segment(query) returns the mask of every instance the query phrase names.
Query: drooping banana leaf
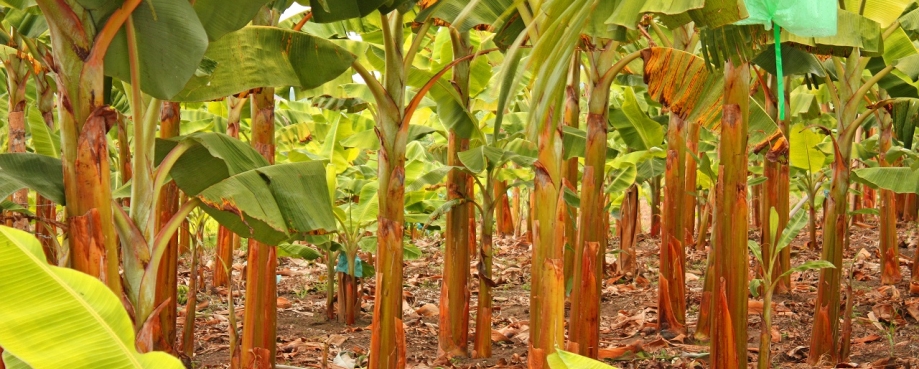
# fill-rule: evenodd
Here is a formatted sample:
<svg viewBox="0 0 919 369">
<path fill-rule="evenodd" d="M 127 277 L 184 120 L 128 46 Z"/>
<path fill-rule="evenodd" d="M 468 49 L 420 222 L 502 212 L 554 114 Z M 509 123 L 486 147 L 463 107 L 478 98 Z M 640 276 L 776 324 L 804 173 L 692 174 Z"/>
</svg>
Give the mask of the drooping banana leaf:
<svg viewBox="0 0 919 369">
<path fill-rule="evenodd" d="M 314 161 L 273 165 L 255 169 L 235 175 L 207 188 L 195 196 L 203 201 L 205 211 L 221 224 L 242 237 L 257 239 L 268 244 L 276 244 L 304 239 L 308 234 L 333 232 L 336 228 L 326 181 L 325 169 L 322 163 Z"/>
<path fill-rule="evenodd" d="M 249 26 L 226 35 L 209 45 L 201 66 L 180 92 L 171 97 L 171 101 L 206 101 L 238 93 L 249 89 L 268 86 L 272 87 L 295 86 L 307 89 L 319 86 L 348 70 L 355 56 L 329 41 L 303 33 L 271 27 Z"/>
<path fill-rule="evenodd" d="M 98 279 L 71 269 L 50 266 L 46 263 L 41 244 L 30 234 L 0 225 L 0 295 L 8 297 L 0 300 L 0 344 L 5 349 L 3 359 L 10 367 L 57 368 L 87 369 L 94 368 L 184 368 L 179 360 L 165 352 L 137 353 L 133 325 L 120 300 Z"/>
<path fill-rule="evenodd" d="M 31 153 L 5 153 L 0 155 L 0 198 L 6 198 L 20 189 L 28 188 L 36 191 L 44 197 L 58 204 L 65 205 L 62 162 L 57 158 Z"/>
<path fill-rule="evenodd" d="M 203 27 L 207 34 L 209 41 L 214 41 L 220 38 L 227 33 L 235 31 L 247 25 L 253 18 L 260 8 L 271 0 L 235 0 L 231 2 L 220 0 L 197 0 L 192 2 L 195 11 Z"/>
<path fill-rule="evenodd" d="M 361 18 L 366 16 L 377 10 L 384 14 L 388 13 L 396 9 L 405 4 L 407 0 L 310 0 L 309 2 L 314 15 L 314 20 L 319 23 L 326 23 L 356 18 Z"/>
<path fill-rule="evenodd" d="M 868 184 L 873 187 L 883 189 L 890 190 L 897 193 L 919 193 L 919 170 L 907 167 L 877 167 L 869 168 L 857 169 L 853 171 L 853 179 L 862 183 Z"/>
<path fill-rule="evenodd" d="M 734 0 L 683 0 L 679 1 L 667 0 L 633 1 L 627 0 L 620 0 L 620 4 L 605 23 L 635 29 L 642 15 L 650 13 L 661 15 L 662 20 L 669 28 L 677 27 L 692 21 L 699 27 L 706 27 L 715 28 L 733 23 L 747 17 L 746 9 L 741 2 Z"/>
<path fill-rule="evenodd" d="M 748 141 L 748 147 L 752 148 L 755 147 L 765 145 L 781 136 L 778 125 L 773 119 L 752 96 L 749 100 Z"/>
<path fill-rule="evenodd" d="M 813 74 L 821 77 L 825 76 L 824 70 L 816 57 L 812 54 L 786 44 L 782 44 L 781 56 L 784 75 L 794 75 Z M 767 71 L 772 75 L 776 75 L 776 63 L 775 50 L 774 45 L 763 48 L 763 51 L 752 60 L 753 63 Z"/>
<path fill-rule="evenodd" d="M 208 48 L 208 35 L 190 2 L 185 0 L 143 0 L 132 14 L 134 24 L 140 72 L 140 86 L 143 92 L 160 99 L 169 99 L 181 91 L 191 77 L 195 74 L 201 60 Z M 106 74 L 124 81 L 131 81 L 129 58 L 125 26 L 116 35 L 107 51 L 104 62 Z M 121 1 L 112 1 L 117 7 Z M 235 7 L 225 3 L 225 7 Z M 95 18 L 101 21 L 106 18 Z"/>
<path fill-rule="evenodd" d="M 190 196 L 198 197 L 204 204 L 206 211 L 221 224 L 243 237 L 257 239 L 268 244 L 277 244 L 287 241 L 301 240 L 309 233 L 332 232 L 335 228 L 324 165 L 318 161 L 284 164 L 269 166 L 268 161 L 247 144 L 221 133 L 198 133 L 175 140 L 158 140 L 156 147 L 158 161 L 181 142 L 191 147 L 175 163 L 169 173 L 180 189 Z"/>
<path fill-rule="evenodd" d="M 843 56 L 848 56 L 853 48 L 860 48 L 864 54 L 878 55 L 884 50 L 881 34 L 881 26 L 876 21 L 845 10 L 839 9 L 837 15 L 838 33 L 833 37 L 802 37 L 783 31 L 781 38 L 782 42 L 790 42 L 798 45 L 806 50 L 817 54 Z"/>
<path fill-rule="evenodd" d="M 846 10 L 855 13 L 860 13 L 865 17 L 879 23 L 881 28 L 886 28 L 899 18 L 903 12 L 915 2 L 914 0 L 844 0 Z"/>
<path fill-rule="evenodd" d="M 247 144 L 221 133 L 201 132 L 175 139 L 157 139 L 155 148 L 157 164 L 181 141 L 189 141 L 192 145 L 177 161 L 170 174 L 180 188 L 188 195 L 194 196 L 209 187 L 231 176 L 269 165 L 268 161 Z"/>
<path fill-rule="evenodd" d="M 711 130 L 716 130 L 720 125 L 722 106 L 723 74 L 708 70 L 702 58 L 679 50 L 667 48 L 652 48 L 642 54 L 645 60 L 644 77 L 648 87 L 649 96 L 680 116 L 688 123 L 699 124 Z M 778 131 L 778 125 L 751 96 L 750 123 L 749 128 L 750 138 L 748 143 L 753 146 L 760 144 L 765 140 L 775 138 Z"/>
</svg>

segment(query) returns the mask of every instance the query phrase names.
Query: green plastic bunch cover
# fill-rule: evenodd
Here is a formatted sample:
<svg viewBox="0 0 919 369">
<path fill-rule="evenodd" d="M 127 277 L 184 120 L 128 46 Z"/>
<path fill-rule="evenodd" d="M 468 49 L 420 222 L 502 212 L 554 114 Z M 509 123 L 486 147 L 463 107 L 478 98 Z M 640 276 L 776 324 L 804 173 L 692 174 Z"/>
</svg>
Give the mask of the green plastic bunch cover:
<svg viewBox="0 0 919 369">
<path fill-rule="evenodd" d="M 798 36 L 807 37 L 826 37 L 835 36 L 837 32 L 837 0 L 744 0 L 749 17 L 734 24 L 743 25 L 762 24 L 767 31 L 772 28 L 773 23 Z"/>
</svg>

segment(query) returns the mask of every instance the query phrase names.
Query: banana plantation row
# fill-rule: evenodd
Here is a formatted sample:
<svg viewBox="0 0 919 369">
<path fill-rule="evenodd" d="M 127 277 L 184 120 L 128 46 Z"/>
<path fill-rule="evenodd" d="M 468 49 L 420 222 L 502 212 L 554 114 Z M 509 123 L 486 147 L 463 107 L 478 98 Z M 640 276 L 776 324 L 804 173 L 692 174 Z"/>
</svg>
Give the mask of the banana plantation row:
<svg viewBox="0 0 919 369">
<path fill-rule="evenodd" d="M 583 367 L 600 349 L 600 299 L 606 256 L 614 253 L 621 272 L 636 274 L 639 207 L 644 198 L 652 207 L 651 233 L 660 237 L 657 329 L 665 339 L 685 334 L 710 345 L 709 365 L 715 369 L 745 367 L 749 293 L 757 290 L 764 298 L 763 325 L 770 328 L 772 295 L 790 293 L 791 273 L 820 269 L 808 364 L 833 365 L 848 357 L 847 316 L 840 303 L 843 253 L 851 224 L 877 215 L 882 284 L 901 281 L 896 229 L 898 213 L 915 221 L 919 183 L 914 139 L 919 113 L 919 5 L 912 0 L 819 0 L 804 2 L 697 0 L 662 2 L 587 0 L 309 0 L 196 0 L 2 0 L 2 60 L 6 78 L 0 178 L 4 227 L 0 226 L 0 367 L 64 368 L 182 367 L 174 356 L 193 355 L 195 293 L 189 293 L 182 354 L 176 350 L 177 260 L 190 247 L 193 271 L 201 238 L 215 237 L 214 286 L 228 286 L 235 250 L 246 242 L 245 310 L 240 323 L 230 311 L 230 366 L 268 369 L 276 364 L 278 256 L 322 259 L 328 266 L 328 317 L 356 323 L 360 278 L 375 278 L 369 367 L 400 368 L 407 364 L 402 317 L 403 259 L 418 249 L 404 241 L 419 231 L 440 230 L 445 242 L 438 339 L 440 357 L 491 356 L 494 234 L 526 230 L 532 243 L 528 365 L 533 368 Z M 710 249 L 698 323 L 687 324 L 686 251 Z M 822 250 L 822 259 L 791 266 L 790 243 L 807 226 L 808 246 Z M 762 329 L 759 368 L 770 367 L 770 329 Z M 909 292 L 919 294 L 919 260 L 915 260 Z M 220 225 L 215 235 L 204 235 L 208 218 Z M 612 229 L 621 241 L 618 251 L 608 247 Z M 761 231 L 757 241 L 747 239 L 752 224 Z M 746 278 L 752 255 L 757 278 Z M 361 251 L 373 251 L 372 261 L 358 258 Z M 470 289 L 478 290 L 473 315 Z M 303 8 L 283 21 L 282 12 Z"/>
</svg>

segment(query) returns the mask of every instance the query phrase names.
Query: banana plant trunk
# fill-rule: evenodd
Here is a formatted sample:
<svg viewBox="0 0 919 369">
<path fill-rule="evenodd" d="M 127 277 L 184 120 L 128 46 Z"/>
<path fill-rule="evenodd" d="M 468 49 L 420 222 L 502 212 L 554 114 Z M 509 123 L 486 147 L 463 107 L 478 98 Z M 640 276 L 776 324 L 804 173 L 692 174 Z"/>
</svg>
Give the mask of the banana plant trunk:
<svg viewBox="0 0 919 369">
<path fill-rule="evenodd" d="M 580 78 L 581 60 L 580 52 L 575 49 L 571 62 L 565 94 L 565 109 L 563 122 L 566 126 L 578 128 L 580 124 Z M 569 205 L 568 211 L 572 216 L 566 217 L 564 230 L 566 246 L 564 252 L 564 269 L 566 286 L 572 280 L 575 267 L 575 245 L 578 237 L 576 220 L 578 212 L 578 208 Z M 572 190 L 576 192 L 578 183 L 578 157 L 571 157 L 562 168 L 563 176 Z"/>
<path fill-rule="evenodd" d="M 789 174 L 788 159 L 788 141 L 783 137 L 788 137 L 787 123 L 779 118 L 777 104 L 774 97 L 770 95 L 766 108 L 767 112 L 778 124 L 783 134 L 764 156 L 763 167 L 766 180 L 763 184 L 763 188 L 760 207 L 762 256 L 763 260 L 771 260 L 775 236 L 768 230 L 773 229 L 771 223 L 771 209 L 775 209 L 778 215 L 778 223 L 775 227 L 779 233 L 779 237 L 787 225 L 790 210 L 789 195 Z M 790 268 L 790 248 L 786 247 L 782 250 L 772 273 L 773 280 L 779 280 L 775 288 L 775 294 L 782 294 L 790 291 L 790 276 L 779 279 L 782 274 Z M 776 84 L 777 79 L 771 78 L 772 85 Z M 761 275 L 765 274 L 761 265 Z"/>
<path fill-rule="evenodd" d="M 164 303 L 166 304 L 159 314 L 160 330 L 153 330 L 153 348 L 158 351 L 175 352 L 177 297 L 178 233 L 175 233 L 167 245 L 167 249 L 158 269 L 156 295 L 153 305 L 158 306 Z M 179 191 L 177 186 L 173 181 L 162 187 L 157 206 L 157 231 L 165 226 L 178 210 Z M 179 102 L 164 102 L 161 110 L 160 121 L 160 138 L 166 138 L 178 137 L 181 118 Z"/>
<path fill-rule="evenodd" d="M 267 364 L 274 368 L 276 348 L 277 294 L 277 282 L 276 278 L 277 258 L 275 246 L 262 243 L 249 238 L 248 247 L 247 279 L 241 353 L 241 362 L 244 368 L 263 368 Z M 251 95 L 252 122 L 251 145 L 273 165 L 275 159 L 274 128 L 274 88 L 262 88 L 254 91 Z"/>
<path fill-rule="evenodd" d="M 619 255 L 619 266 L 622 273 L 630 274 L 636 277 L 637 265 L 637 256 L 636 247 L 638 239 L 637 237 L 640 230 L 640 208 L 638 188 L 637 184 L 633 184 L 626 192 L 621 207 L 621 220 L 618 229 L 620 236 L 620 245 L 621 251 Z"/>
<path fill-rule="evenodd" d="M 714 256 L 712 325 L 711 332 L 711 368 L 738 368 L 746 365 L 748 281 L 747 276 L 748 255 L 747 250 L 748 211 L 747 198 L 747 171 L 748 111 L 750 72 L 747 62 L 736 65 L 730 59 L 725 66 L 725 87 L 721 122 L 720 161 L 715 200 Z"/>
<path fill-rule="evenodd" d="M 503 235 L 513 235 L 515 231 L 509 197 L 507 194 L 508 189 L 506 181 L 496 181 L 493 197 L 496 199 L 496 226 L 498 234 Z"/>
<path fill-rule="evenodd" d="M 350 326 L 355 324 L 357 314 L 360 309 L 360 302 L 358 296 L 360 289 L 360 282 L 356 275 L 356 253 L 353 255 L 344 251 L 341 251 L 346 253 L 346 257 L 348 261 L 348 273 L 338 273 L 338 298 L 340 303 L 341 309 L 340 315 L 342 320 L 345 324 Z M 355 246 L 354 250 L 358 249 Z"/>
<path fill-rule="evenodd" d="M 406 75 L 403 58 L 403 14 L 398 10 L 382 16 L 381 24 L 385 51 L 385 63 L 382 85 L 375 85 L 374 92 L 378 105 L 376 128 L 381 145 L 378 155 L 379 199 L 378 232 L 378 249 L 376 261 L 376 282 L 369 364 L 371 369 L 388 369 L 403 368 L 406 362 L 405 337 L 402 320 L 403 245 L 405 158 L 408 136 L 408 122 L 403 122 L 403 113 Z M 372 77 L 369 73 L 365 73 L 365 79 Z"/>
<path fill-rule="evenodd" d="M 458 356 L 467 356 L 468 344 L 470 292 L 469 288 L 470 238 L 470 207 L 464 203 L 454 207 L 447 213 L 443 281 L 440 297 L 439 310 L 439 356 L 453 357 Z M 447 201 L 465 199 L 469 194 L 469 179 L 465 172 L 454 170 L 447 175 Z M 451 130 L 448 134 L 447 165 L 454 166 L 462 166 L 457 154 L 469 148 L 469 140 L 459 136 L 455 131 Z M 470 72 L 470 62 L 464 61 L 454 66 L 452 82 L 463 100 L 468 100 L 468 91 Z M 454 59 L 465 57 L 471 52 L 469 33 L 450 29 Z M 481 308 L 485 299 L 490 300 L 490 296 L 483 296 L 484 291 L 479 290 L 479 304 Z M 477 356 L 484 357 L 482 352 L 476 350 Z"/>
<path fill-rule="evenodd" d="M 276 245 L 268 245 L 249 238 L 248 243 L 248 251 L 246 275 L 245 309 L 243 319 L 243 330 L 241 340 L 241 357 L 240 362 L 243 368 L 274 368 L 276 359 L 277 313 L 277 283 L 276 276 L 277 262 Z M 250 145 L 271 164 L 275 164 L 275 89 L 271 87 L 263 87 L 250 91 L 249 101 L 251 114 L 251 128 Z M 269 5 L 261 8 L 252 21 L 254 25 L 277 26 L 280 14 L 277 10 Z"/>
<path fill-rule="evenodd" d="M 233 259 L 233 251 L 239 248 L 240 240 L 239 236 L 220 224 L 218 228 L 216 252 L 215 253 L 215 267 L 212 277 L 212 286 L 216 287 L 221 286 L 228 286 Z M 246 99 L 233 96 L 227 96 L 228 114 L 227 135 L 235 138 L 239 138 L 239 132 L 241 116 L 241 110 L 246 103 Z"/>
<path fill-rule="evenodd" d="M 14 153 L 26 153 L 25 141 L 26 123 L 25 115 L 26 99 L 26 88 L 31 70 L 31 65 L 18 49 L 14 54 L 7 55 L 3 60 L 4 65 L 7 76 L 9 152 Z M 13 193 L 12 202 L 26 209 L 29 209 L 29 189 L 22 189 Z M 28 218 L 18 216 L 12 223 L 12 227 L 26 232 L 30 231 Z"/>
<path fill-rule="evenodd" d="M 667 135 L 668 145 L 664 177 L 664 199 L 661 238 L 658 304 L 658 330 L 670 337 L 686 333 L 685 306 L 685 254 L 682 243 L 685 239 L 683 219 L 685 214 L 683 210 L 687 197 L 685 193 L 685 163 L 686 149 L 684 132 L 686 124 L 680 115 L 671 112 Z"/>
<path fill-rule="evenodd" d="M 697 321 L 696 330 L 694 333 L 694 338 L 699 341 L 707 341 L 711 338 L 712 318 L 712 312 L 714 308 L 712 305 L 713 300 L 712 295 L 714 291 L 714 259 L 709 252 L 706 263 L 705 276 L 703 280 L 703 289 L 700 301 L 699 313 Z M 700 235 L 708 229 L 702 228 L 701 227 Z"/>
<path fill-rule="evenodd" d="M 117 120 L 117 113 L 103 103 L 104 90 L 103 58 L 111 39 L 127 18 L 111 17 L 97 36 L 95 27 L 88 26 L 92 21 L 85 10 L 75 2 L 40 0 L 37 3 L 48 22 L 51 38 L 53 61 L 52 68 L 59 89 L 58 102 L 66 208 L 66 222 L 68 226 L 71 264 L 74 269 L 101 279 L 118 297 L 123 293 L 119 273 L 117 240 L 112 213 L 111 190 L 106 132 Z M 131 0 L 122 5 L 122 9 L 129 15 L 140 1 Z"/>
<path fill-rule="evenodd" d="M 493 248 L 493 217 L 495 204 L 490 196 L 483 194 L 484 211 L 482 219 L 482 234 L 480 250 L 480 263 L 479 273 L 482 274 L 479 279 L 479 296 L 476 319 L 476 329 L 474 341 L 475 358 L 486 358 L 491 356 L 492 310 L 493 303 L 491 290 L 492 286 Z M 489 173 L 488 184 L 493 180 Z"/>
<path fill-rule="evenodd" d="M 896 197 L 893 191 L 881 189 L 880 194 L 881 200 L 879 221 L 880 235 L 879 246 L 881 257 L 881 284 L 892 285 L 898 283 L 902 278 L 899 268 L 899 259 L 896 224 Z M 890 167 L 894 164 L 887 161 L 885 153 L 889 151 L 893 145 L 893 126 L 889 115 L 884 114 L 881 120 L 881 127 L 879 147 L 879 163 L 881 167 Z"/>
<path fill-rule="evenodd" d="M 651 198 L 651 202 L 650 206 L 651 210 L 651 222 L 649 230 L 649 235 L 652 237 L 659 237 L 661 234 L 661 196 L 662 192 L 661 185 L 662 176 L 656 176 L 650 180 Z"/>
<path fill-rule="evenodd" d="M 538 134 L 538 159 L 534 166 L 535 176 L 530 209 L 533 214 L 533 246 L 532 279 L 530 297 L 531 326 L 536 328 L 531 332 L 528 359 L 530 368 L 545 368 L 547 364 L 547 356 L 554 352 L 564 341 L 564 233 L 555 231 L 567 215 L 567 211 L 563 196 L 561 176 L 561 149 L 562 141 L 558 123 L 550 116 L 542 125 Z M 585 172 L 585 178 L 590 178 L 592 169 Z M 585 185 L 592 183 L 585 180 Z"/>
<path fill-rule="evenodd" d="M 684 230 L 683 237 L 683 246 L 687 247 L 695 244 L 695 229 L 696 209 L 700 199 L 697 195 L 697 164 L 695 158 L 699 156 L 698 147 L 701 125 L 697 124 L 692 124 L 684 130 L 686 137 L 684 142 L 686 152 L 685 156 L 684 175 L 684 194 L 686 203 L 683 209 L 682 221 Z M 702 237 L 701 230 L 699 237 Z"/>
<path fill-rule="evenodd" d="M 606 40 L 594 46 L 595 50 L 590 51 L 588 55 L 591 64 L 590 73 L 587 124 L 587 134 L 582 186 L 581 190 L 578 235 L 577 242 L 574 246 L 574 265 L 569 328 L 569 347 L 573 352 L 597 359 L 599 351 L 599 312 L 601 283 L 603 275 L 603 258 L 607 245 L 607 234 L 604 189 L 608 128 L 609 95 L 612 78 L 610 71 L 614 64 L 616 43 Z M 563 217 L 567 218 L 567 209 L 564 209 Z"/>
<path fill-rule="evenodd" d="M 856 119 L 863 89 L 862 74 L 864 67 L 859 50 L 855 49 L 845 63 L 845 70 L 837 70 L 837 74 L 842 76 L 838 84 L 838 95 L 842 106 L 835 108 L 838 132 L 834 137 L 834 160 L 831 167 L 830 182 L 830 189 L 824 205 L 822 259 L 831 262 L 835 268 L 820 269 L 813 327 L 807 364 L 814 365 L 821 361 L 835 364 L 839 356 L 839 339 L 840 291 L 843 253 L 848 232 L 848 195 L 850 184 L 850 162 L 855 128 L 851 125 Z"/>
</svg>

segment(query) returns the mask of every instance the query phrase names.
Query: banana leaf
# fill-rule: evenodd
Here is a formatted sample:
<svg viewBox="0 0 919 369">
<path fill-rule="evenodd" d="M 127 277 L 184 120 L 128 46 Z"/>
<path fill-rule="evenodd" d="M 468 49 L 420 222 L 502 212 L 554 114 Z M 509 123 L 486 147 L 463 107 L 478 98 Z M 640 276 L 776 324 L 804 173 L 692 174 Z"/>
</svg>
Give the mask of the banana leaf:
<svg viewBox="0 0 919 369">
<path fill-rule="evenodd" d="M 100 368 L 150 368 L 179 369 L 185 367 L 178 359 L 164 352 L 137 353 L 133 325 L 120 300 L 98 279 L 71 269 L 50 266 L 46 263 L 41 244 L 30 234 L 0 225 L 0 296 L 16 296 L 0 300 L 0 344 L 4 349 L 3 361 L 11 367 L 91 369 Z"/>
<path fill-rule="evenodd" d="M 265 87 L 297 86 L 307 89 L 317 87 L 347 71 L 356 56 L 329 41 L 303 33 L 271 27 L 249 26 L 228 34 L 209 45 L 201 65 L 180 91 L 168 96 L 174 101 L 203 101 L 216 99 L 254 88 Z"/>
</svg>

